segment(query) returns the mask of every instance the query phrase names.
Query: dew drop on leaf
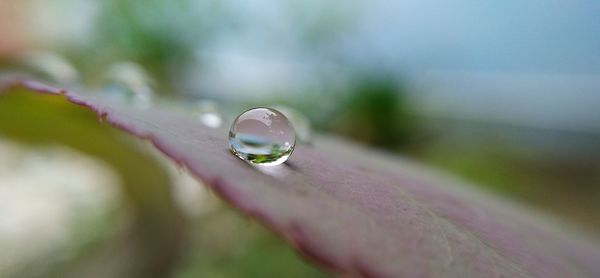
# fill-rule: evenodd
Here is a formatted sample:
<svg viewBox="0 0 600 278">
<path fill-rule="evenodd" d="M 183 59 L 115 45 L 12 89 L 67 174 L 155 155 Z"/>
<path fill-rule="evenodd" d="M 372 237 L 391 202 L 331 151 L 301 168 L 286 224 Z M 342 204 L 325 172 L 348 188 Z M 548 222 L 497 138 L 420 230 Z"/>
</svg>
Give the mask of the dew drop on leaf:
<svg viewBox="0 0 600 278">
<path fill-rule="evenodd" d="M 103 89 L 103 93 L 111 99 L 115 101 L 131 103 L 136 107 L 142 109 L 146 109 L 152 106 L 154 99 L 154 91 L 152 88 L 153 81 L 146 72 L 140 65 L 130 62 L 121 62 L 113 64 L 108 68 L 104 78 L 105 78 Z"/>
<path fill-rule="evenodd" d="M 261 107 L 251 109 L 238 116 L 234 121 L 229 132 L 229 146 L 231 151 L 238 157 L 243 160 L 253 164 L 268 165 L 278 165 L 286 161 L 293 151 L 295 144 L 295 131 L 290 121 L 280 112 L 276 110 L 268 108 Z"/>
<path fill-rule="evenodd" d="M 48 81 L 64 85 L 78 83 L 80 80 L 80 75 L 76 68 L 64 57 L 56 53 L 48 51 L 32 51 L 32 52 L 25 53 L 21 59 L 21 64 L 32 74 Z"/>
<path fill-rule="evenodd" d="M 203 100 L 197 102 L 195 106 L 194 111 L 195 116 L 201 123 L 210 128 L 219 128 L 222 124 L 223 118 L 219 111 L 218 105 L 214 102 L 209 100 Z"/>
</svg>

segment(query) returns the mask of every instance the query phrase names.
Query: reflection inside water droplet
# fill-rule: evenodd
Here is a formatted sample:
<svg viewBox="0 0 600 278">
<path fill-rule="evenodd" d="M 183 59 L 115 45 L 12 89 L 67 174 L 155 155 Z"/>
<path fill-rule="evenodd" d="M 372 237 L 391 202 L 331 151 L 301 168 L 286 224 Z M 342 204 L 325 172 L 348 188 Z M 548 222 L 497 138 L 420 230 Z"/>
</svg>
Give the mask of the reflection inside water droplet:
<svg viewBox="0 0 600 278">
<path fill-rule="evenodd" d="M 276 110 L 268 108 L 254 108 L 243 113 L 234 120 L 229 133 L 229 146 L 232 152 L 241 159 L 254 164 L 269 165 L 278 165 L 286 161 L 294 150 L 295 144 L 295 131 L 288 119 L 280 112 Z"/>
</svg>

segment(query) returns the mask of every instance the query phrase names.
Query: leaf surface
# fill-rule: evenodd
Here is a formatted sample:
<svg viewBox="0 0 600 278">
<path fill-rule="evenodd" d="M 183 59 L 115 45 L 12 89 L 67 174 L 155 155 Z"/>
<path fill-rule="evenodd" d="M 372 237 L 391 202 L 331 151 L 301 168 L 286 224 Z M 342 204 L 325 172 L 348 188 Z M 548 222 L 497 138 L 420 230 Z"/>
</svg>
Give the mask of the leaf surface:
<svg viewBox="0 0 600 278">
<path fill-rule="evenodd" d="M 187 169 L 240 211 L 255 218 L 283 237 L 307 257 L 335 273 L 346 276 L 369 277 L 600 277 L 600 252 L 596 243 L 573 231 L 567 231 L 544 216 L 512 202 L 480 192 L 473 188 L 402 158 L 390 156 L 330 137 L 316 138 L 314 147 L 299 145 L 286 164 L 274 167 L 258 167 L 247 164 L 230 153 L 227 147 L 227 130 L 207 128 L 194 118 L 172 111 L 157 108 L 138 110 L 122 104 L 108 102 L 97 96 L 62 90 L 31 81 L 10 80 L 5 86 L 18 84 L 33 91 L 64 96 L 70 101 L 95 111 L 102 120 L 126 132 L 150 141 L 167 156 Z"/>
</svg>

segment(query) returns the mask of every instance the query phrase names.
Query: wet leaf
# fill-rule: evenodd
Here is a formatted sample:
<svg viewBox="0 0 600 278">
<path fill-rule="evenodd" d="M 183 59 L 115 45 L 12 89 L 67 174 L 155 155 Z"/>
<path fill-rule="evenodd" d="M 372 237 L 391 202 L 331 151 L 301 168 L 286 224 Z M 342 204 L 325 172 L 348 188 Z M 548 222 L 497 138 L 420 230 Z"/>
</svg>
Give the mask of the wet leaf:
<svg viewBox="0 0 600 278">
<path fill-rule="evenodd" d="M 100 118 L 121 130 L 150 141 L 167 156 L 187 169 L 240 211 L 258 220 L 282 236 L 309 259 L 340 275 L 372 277 L 600 277 L 600 252 L 596 243 L 525 207 L 484 193 L 401 158 L 388 156 L 330 137 L 316 138 L 314 147 L 298 146 L 288 162 L 276 167 L 258 167 L 249 165 L 232 155 L 227 148 L 227 133 L 225 129 L 209 129 L 192 117 L 156 108 L 140 110 L 121 104 L 108 102 L 99 97 L 72 91 L 66 92 L 34 82 L 12 80 L 12 85 L 18 84 L 33 91 L 65 96 L 70 101 L 96 111 Z"/>
</svg>

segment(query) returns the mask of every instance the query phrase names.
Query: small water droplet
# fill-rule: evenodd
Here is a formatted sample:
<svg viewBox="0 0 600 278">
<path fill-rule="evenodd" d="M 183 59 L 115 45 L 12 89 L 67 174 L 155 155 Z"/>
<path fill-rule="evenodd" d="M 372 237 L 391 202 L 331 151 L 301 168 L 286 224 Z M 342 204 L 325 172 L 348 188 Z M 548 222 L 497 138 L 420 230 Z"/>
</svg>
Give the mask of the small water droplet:
<svg viewBox="0 0 600 278">
<path fill-rule="evenodd" d="M 261 107 L 248 110 L 237 117 L 234 121 L 229 132 L 229 146 L 232 152 L 241 159 L 254 164 L 267 165 L 278 165 L 286 161 L 294 150 L 295 144 L 295 132 L 293 127 L 289 120 L 279 111 L 268 108 Z"/>
<path fill-rule="evenodd" d="M 77 70 L 66 58 L 56 53 L 48 51 L 33 51 L 27 53 L 22 57 L 21 61 L 24 66 L 35 75 L 38 77 L 62 84 L 72 85 L 80 81 L 80 76 Z"/>
<path fill-rule="evenodd" d="M 152 80 L 146 72 L 140 65 L 130 62 L 119 62 L 111 65 L 108 69 L 105 76 L 105 83 L 103 91 L 108 98 L 114 101 L 126 102 L 132 104 L 138 108 L 142 109 L 146 109 L 152 106 L 154 99 L 154 92 L 152 88 Z"/>
<path fill-rule="evenodd" d="M 203 113 L 198 116 L 201 122 L 206 126 L 212 128 L 217 128 L 221 126 L 222 122 L 222 121 L 219 115 L 214 113 Z"/>
<path fill-rule="evenodd" d="M 221 126 L 223 121 L 222 117 L 219 111 L 217 103 L 209 100 L 203 100 L 198 102 L 195 106 L 196 106 L 194 113 L 197 118 L 206 126 L 210 128 L 217 128 Z"/>
<path fill-rule="evenodd" d="M 285 115 L 289 120 L 292 124 L 295 130 L 298 141 L 304 143 L 312 143 L 312 131 L 311 124 L 309 120 L 305 115 L 298 111 L 290 107 L 283 105 L 276 105 L 272 107 Z"/>
</svg>

